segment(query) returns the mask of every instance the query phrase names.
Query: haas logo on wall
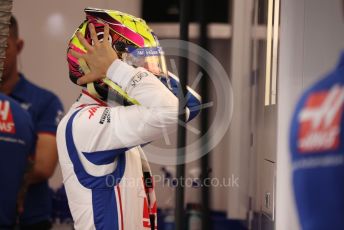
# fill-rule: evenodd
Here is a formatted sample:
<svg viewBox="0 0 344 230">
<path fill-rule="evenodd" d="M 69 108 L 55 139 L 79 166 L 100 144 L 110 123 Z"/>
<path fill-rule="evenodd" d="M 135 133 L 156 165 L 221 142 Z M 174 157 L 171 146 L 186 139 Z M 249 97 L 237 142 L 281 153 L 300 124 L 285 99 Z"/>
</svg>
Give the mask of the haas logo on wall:
<svg viewBox="0 0 344 230">
<path fill-rule="evenodd" d="M 12 113 L 9 102 L 7 101 L 0 101 L 0 132 L 14 134 L 15 132 L 15 125 L 13 119 Z"/>
<path fill-rule="evenodd" d="M 302 153 L 322 152 L 323 151 L 335 150 L 339 147 L 340 141 L 340 126 L 343 109 L 344 95 L 344 87 L 335 84 L 330 90 L 326 90 L 313 93 L 307 99 L 303 109 L 301 111 L 298 118 L 300 126 L 299 125 L 298 142 L 298 150 Z"/>
</svg>

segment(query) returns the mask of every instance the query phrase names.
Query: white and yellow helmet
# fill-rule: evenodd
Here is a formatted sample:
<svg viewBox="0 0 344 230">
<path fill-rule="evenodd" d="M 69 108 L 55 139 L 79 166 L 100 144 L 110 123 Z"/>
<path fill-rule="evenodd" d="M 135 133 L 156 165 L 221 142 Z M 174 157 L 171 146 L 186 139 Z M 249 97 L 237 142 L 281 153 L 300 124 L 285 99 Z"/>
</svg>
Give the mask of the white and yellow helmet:
<svg viewBox="0 0 344 230">
<path fill-rule="evenodd" d="M 88 23 L 93 23 L 99 40 L 102 40 L 105 23 L 110 25 L 110 40 L 113 47 L 120 59 L 133 66 L 138 67 L 143 67 L 158 77 L 168 78 L 168 74 L 164 54 L 157 38 L 144 20 L 119 11 L 89 8 L 85 8 L 86 19 L 79 27 L 76 31 L 80 31 L 91 45 L 92 41 L 88 27 Z M 87 84 L 88 91 L 99 98 L 106 101 L 109 95 L 123 104 L 138 104 L 135 100 L 129 97 L 120 87 L 106 79 Z M 86 49 L 80 42 L 74 33 L 70 40 L 67 53 L 67 58 L 69 66 L 69 75 L 72 82 L 76 83 L 78 78 L 84 75 L 87 70 L 87 66 L 85 62 L 77 59 L 68 53 L 70 49 L 80 53 L 87 53 Z"/>
</svg>

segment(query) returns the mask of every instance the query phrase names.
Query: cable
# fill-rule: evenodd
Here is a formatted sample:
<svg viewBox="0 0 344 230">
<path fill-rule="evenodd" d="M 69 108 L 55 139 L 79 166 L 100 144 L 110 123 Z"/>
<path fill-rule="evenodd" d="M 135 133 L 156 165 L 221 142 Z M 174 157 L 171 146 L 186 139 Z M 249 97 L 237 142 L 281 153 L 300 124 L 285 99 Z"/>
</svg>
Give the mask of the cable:
<svg viewBox="0 0 344 230">
<path fill-rule="evenodd" d="M 9 28 L 11 13 L 13 2 L 12 0 L 1 0 L 0 3 L 0 82 L 1 84 L 3 74 L 4 66 L 4 59 L 5 61 L 7 43 L 7 39 L 9 35 Z"/>
</svg>

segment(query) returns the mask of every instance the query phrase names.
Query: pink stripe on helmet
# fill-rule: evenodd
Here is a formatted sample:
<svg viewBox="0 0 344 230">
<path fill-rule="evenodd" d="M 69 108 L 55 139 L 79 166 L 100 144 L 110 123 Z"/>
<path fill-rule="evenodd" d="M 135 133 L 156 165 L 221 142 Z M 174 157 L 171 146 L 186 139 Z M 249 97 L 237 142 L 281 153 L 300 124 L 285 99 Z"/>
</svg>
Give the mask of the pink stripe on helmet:
<svg viewBox="0 0 344 230">
<path fill-rule="evenodd" d="M 79 48 L 73 44 L 71 44 L 70 47 L 72 49 L 78 52 L 79 53 L 84 54 L 87 53 L 83 50 Z"/>
<path fill-rule="evenodd" d="M 118 33 L 134 43 L 140 47 L 144 47 L 144 40 L 142 36 L 137 33 L 136 33 L 127 27 L 123 25 L 119 24 L 110 24 L 110 26 L 114 31 L 118 32 Z"/>
<path fill-rule="evenodd" d="M 72 49 L 77 52 L 83 54 L 87 53 L 76 46 L 72 44 L 71 46 L 70 44 L 70 49 Z M 76 58 L 68 52 L 67 57 L 73 61 L 73 62 L 78 63 L 78 59 Z"/>
<path fill-rule="evenodd" d="M 119 22 L 113 18 L 107 15 L 104 17 L 109 17 L 108 19 L 100 17 L 99 18 L 99 19 L 94 17 L 90 15 L 87 15 L 87 20 L 92 23 L 96 26 L 99 26 L 99 21 L 100 21 L 104 22 L 100 25 L 104 25 L 104 23 L 108 23 L 111 29 L 116 32 L 121 36 L 131 41 L 135 44 L 140 47 L 144 47 L 144 41 L 143 37 L 129 28 Z"/>
<path fill-rule="evenodd" d="M 76 58 L 69 53 L 67 54 L 67 58 L 76 63 L 78 63 L 78 62 L 77 58 Z"/>
</svg>

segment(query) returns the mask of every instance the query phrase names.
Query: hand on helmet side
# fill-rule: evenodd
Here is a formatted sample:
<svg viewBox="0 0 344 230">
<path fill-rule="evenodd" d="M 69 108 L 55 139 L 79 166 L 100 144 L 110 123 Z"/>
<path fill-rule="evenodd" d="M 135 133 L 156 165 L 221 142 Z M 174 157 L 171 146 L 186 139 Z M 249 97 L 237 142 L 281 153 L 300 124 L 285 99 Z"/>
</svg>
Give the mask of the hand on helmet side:
<svg viewBox="0 0 344 230">
<path fill-rule="evenodd" d="M 106 77 L 106 73 L 111 64 L 115 61 L 118 57 L 115 51 L 109 41 L 109 25 L 105 23 L 104 30 L 104 36 L 103 41 L 99 41 L 96 33 L 94 25 L 90 22 L 89 27 L 91 37 L 94 45 L 89 44 L 87 41 L 79 31 L 76 34 L 76 35 L 81 43 L 86 49 L 88 53 L 82 54 L 70 49 L 70 54 L 79 59 L 84 59 L 89 67 L 90 71 L 80 78 L 78 79 L 77 84 L 82 85 L 96 81 L 102 79 Z"/>
</svg>

